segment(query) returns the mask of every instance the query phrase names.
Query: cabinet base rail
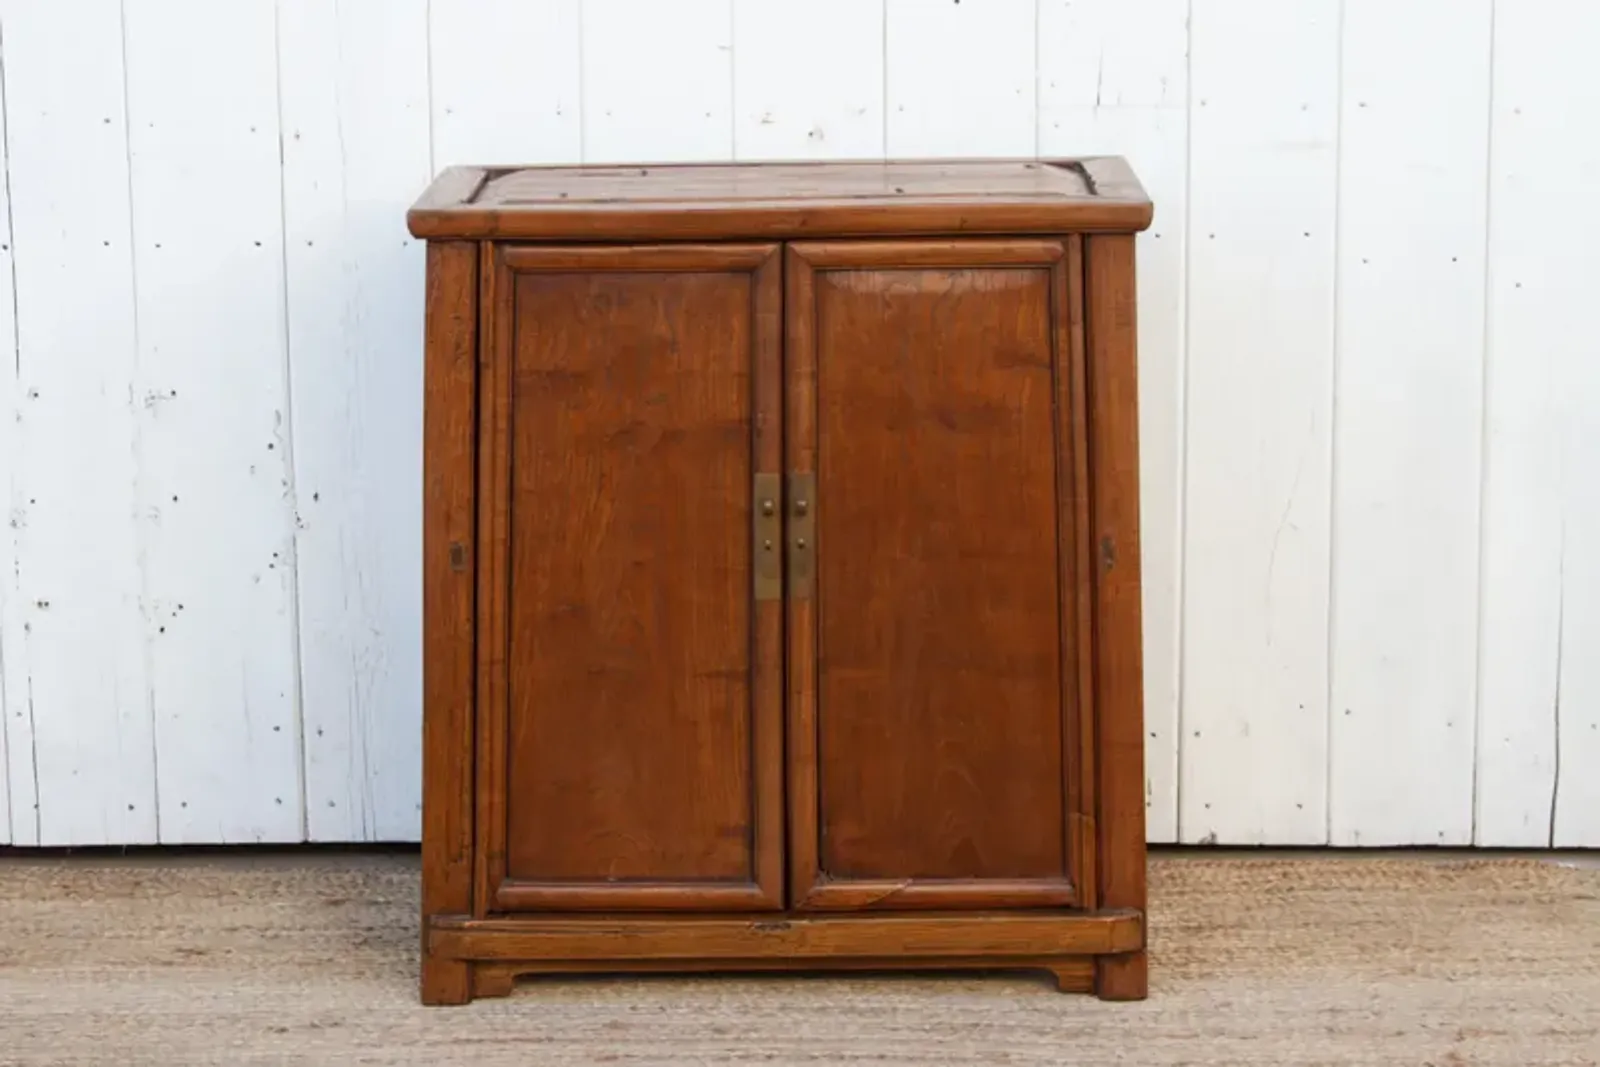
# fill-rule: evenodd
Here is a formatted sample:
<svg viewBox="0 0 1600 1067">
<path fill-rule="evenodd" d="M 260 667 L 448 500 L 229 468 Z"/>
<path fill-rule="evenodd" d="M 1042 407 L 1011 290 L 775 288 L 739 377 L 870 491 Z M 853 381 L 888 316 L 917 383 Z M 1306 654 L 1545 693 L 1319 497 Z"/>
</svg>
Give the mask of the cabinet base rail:
<svg viewBox="0 0 1600 1067">
<path fill-rule="evenodd" d="M 1099 992 L 1103 998 L 1126 999 L 1128 994 L 1097 981 L 1097 963 L 1142 961 L 1145 935 L 1143 914 L 1126 908 L 1095 911 L 896 916 L 777 916 L 666 918 L 486 918 L 435 915 L 427 922 L 423 999 L 436 1004 L 463 1003 L 475 996 L 507 996 L 519 975 L 547 974 L 739 971 L 911 970 L 1041 970 L 1050 972 L 1063 992 Z"/>
</svg>

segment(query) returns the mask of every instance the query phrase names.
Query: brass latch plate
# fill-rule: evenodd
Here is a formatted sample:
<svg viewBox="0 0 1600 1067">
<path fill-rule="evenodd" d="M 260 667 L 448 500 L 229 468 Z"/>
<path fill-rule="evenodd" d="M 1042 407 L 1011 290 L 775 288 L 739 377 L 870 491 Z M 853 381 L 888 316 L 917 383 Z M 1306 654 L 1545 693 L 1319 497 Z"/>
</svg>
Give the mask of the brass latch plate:
<svg viewBox="0 0 1600 1067">
<path fill-rule="evenodd" d="M 754 596 L 757 601 L 777 600 L 782 598 L 782 540 L 783 514 L 781 496 L 781 476 L 776 473 L 757 473 L 754 478 L 753 519 Z"/>
<path fill-rule="evenodd" d="M 816 478 L 814 472 L 792 472 L 789 477 L 789 491 L 786 506 L 788 514 L 788 530 L 789 592 L 791 597 L 798 599 L 810 598 L 814 587 L 816 550 L 815 544 Z"/>
</svg>

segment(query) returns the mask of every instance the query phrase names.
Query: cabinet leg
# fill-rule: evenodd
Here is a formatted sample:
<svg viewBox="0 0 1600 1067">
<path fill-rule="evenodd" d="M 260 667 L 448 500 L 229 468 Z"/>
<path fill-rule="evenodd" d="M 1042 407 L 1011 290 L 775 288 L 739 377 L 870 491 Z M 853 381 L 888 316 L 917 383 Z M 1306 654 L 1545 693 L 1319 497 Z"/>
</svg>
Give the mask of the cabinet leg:
<svg viewBox="0 0 1600 1067">
<path fill-rule="evenodd" d="M 1148 990 L 1147 967 L 1147 954 L 1145 950 L 1132 953 L 1096 956 L 1094 990 L 1099 999 L 1113 1001 L 1144 1000 Z"/>
<path fill-rule="evenodd" d="M 440 958 L 424 955 L 421 967 L 421 1002 L 431 1006 L 460 1005 L 468 1003 L 472 997 L 472 965 L 466 961 Z"/>
</svg>

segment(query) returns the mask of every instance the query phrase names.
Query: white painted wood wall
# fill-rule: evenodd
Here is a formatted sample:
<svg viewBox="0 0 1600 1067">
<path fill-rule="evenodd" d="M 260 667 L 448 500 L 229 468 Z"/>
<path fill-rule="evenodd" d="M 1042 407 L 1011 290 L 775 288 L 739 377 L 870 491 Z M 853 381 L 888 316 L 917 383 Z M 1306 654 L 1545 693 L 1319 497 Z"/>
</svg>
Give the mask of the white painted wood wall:
<svg viewBox="0 0 1600 1067">
<path fill-rule="evenodd" d="M 1140 244 L 1150 837 L 1162 842 L 1600 846 L 1600 346 L 1591 322 L 1600 279 L 1600 4 L 1575 0 L 109 0 L 0 0 L 5 182 L 0 191 L 0 477 L 8 521 L 0 533 L 0 844 L 413 840 L 418 832 L 421 249 L 403 231 L 403 209 L 445 163 L 1109 153 L 1130 155 L 1159 207 Z"/>
</svg>

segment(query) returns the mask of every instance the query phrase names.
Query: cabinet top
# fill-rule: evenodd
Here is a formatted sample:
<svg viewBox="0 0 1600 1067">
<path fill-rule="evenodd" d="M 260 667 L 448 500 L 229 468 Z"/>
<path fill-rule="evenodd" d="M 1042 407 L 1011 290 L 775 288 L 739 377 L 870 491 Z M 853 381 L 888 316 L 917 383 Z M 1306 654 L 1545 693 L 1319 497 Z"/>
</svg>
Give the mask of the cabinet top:
<svg viewBox="0 0 1600 1067">
<path fill-rule="evenodd" d="M 599 166 L 451 167 L 440 173 L 407 215 L 412 235 L 432 239 L 608 240 L 660 240 L 975 233 L 1133 232 L 1149 226 L 1153 207 L 1127 164 L 1117 156 L 1058 160 L 948 160 Z"/>
</svg>

